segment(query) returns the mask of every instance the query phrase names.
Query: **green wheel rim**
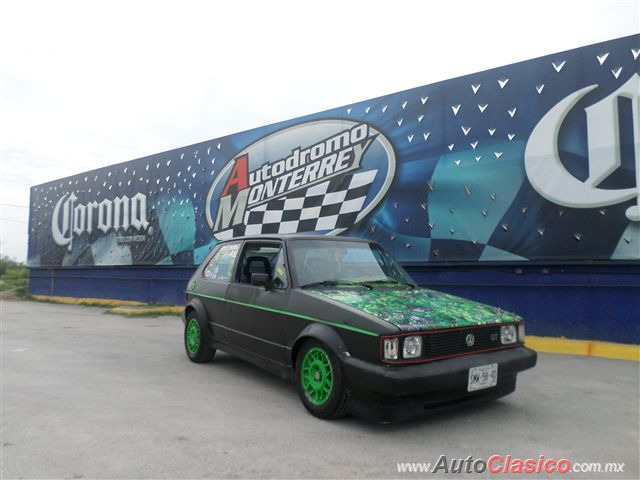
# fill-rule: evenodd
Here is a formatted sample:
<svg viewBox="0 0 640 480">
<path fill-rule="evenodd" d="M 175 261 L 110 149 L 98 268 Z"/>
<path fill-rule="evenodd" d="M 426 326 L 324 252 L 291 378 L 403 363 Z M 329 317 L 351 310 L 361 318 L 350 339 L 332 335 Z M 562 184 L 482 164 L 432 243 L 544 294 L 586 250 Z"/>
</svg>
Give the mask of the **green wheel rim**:
<svg viewBox="0 0 640 480">
<path fill-rule="evenodd" d="M 313 404 L 318 406 L 324 404 L 330 396 L 333 388 L 334 380 L 333 372 L 331 362 L 329 356 L 322 348 L 315 347 L 306 352 L 302 362 L 301 373 L 301 382 L 306 398 Z"/>
<path fill-rule="evenodd" d="M 191 318 L 187 325 L 186 339 L 187 349 L 190 354 L 196 354 L 200 346 L 200 328 L 198 322 L 195 318 Z"/>
</svg>

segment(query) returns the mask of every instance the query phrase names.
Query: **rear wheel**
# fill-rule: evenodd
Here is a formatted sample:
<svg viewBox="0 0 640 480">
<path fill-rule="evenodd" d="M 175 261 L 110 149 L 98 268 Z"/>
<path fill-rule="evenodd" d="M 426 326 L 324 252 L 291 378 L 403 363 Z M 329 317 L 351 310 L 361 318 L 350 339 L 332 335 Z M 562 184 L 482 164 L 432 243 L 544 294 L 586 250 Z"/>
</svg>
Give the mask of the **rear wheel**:
<svg viewBox="0 0 640 480">
<path fill-rule="evenodd" d="M 301 400 L 306 409 L 313 415 L 320 418 L 338 418 L 345 413 L 348 392 L 345 387 L 340 364 L 329 348 L 317 341 L 308 341 L 303 344 L 297 357 L 296 364 L 296 383 Z"/>
<path fill-rule="evenodd" d="M 195 312 L 191 312 L 187 317 L 185 324 L 184 335 L 184 342 L 186 354 L 193 363 L 206 363 L 211 361 L 215 354 L 215 350 L 211 346 L 211 338 L 205 321 L 198 318 Z"/>
</svg>

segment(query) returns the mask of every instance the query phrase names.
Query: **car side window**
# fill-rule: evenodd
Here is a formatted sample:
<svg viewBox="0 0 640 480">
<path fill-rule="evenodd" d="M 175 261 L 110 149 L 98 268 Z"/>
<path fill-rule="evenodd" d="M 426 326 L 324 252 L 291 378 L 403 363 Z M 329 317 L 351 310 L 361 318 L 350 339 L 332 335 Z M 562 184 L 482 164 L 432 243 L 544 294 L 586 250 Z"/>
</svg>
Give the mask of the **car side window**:
<svg viewBox="0 0 640 480">
<path fill-rule="evenodd" d="M 208 280 L 230 281 L 233 274 L 235 263 L 241 243 L 237 242 L 222 246 L 208 263 L 203 272 L 203 277 Z"/>
<path fill-rule="evenodd" d="M 273 288 L 280 289 L 285 289 L 288 285 L 284 252 L 282 244 L 270 242 L 251 242 L 246 245 L 240 262 L 241 267 L 238 276 L 239 283 L 251 284 L 251 275 L 254 273 L 268 273 L 272 281 Z"/>
<path fill-rule="evenodd" d="M 278 289 L 286 289 L 288 285 L 284 249 L 281 248 L 276 261 L 273 276 L 273 288 Z"/>
</svg>

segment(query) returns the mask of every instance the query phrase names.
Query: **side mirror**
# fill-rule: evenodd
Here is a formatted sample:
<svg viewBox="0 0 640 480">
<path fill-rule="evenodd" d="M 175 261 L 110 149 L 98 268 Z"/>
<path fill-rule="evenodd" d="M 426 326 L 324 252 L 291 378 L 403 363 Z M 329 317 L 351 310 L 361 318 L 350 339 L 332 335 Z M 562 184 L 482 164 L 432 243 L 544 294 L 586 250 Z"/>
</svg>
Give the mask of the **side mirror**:
<svg viewBox="0 0 640 480">
<path fill-rule="evenodd" d="M 264 286 L 265 290 L 270 290 L 272 286 L 271 282 L 271 278 L 270 274 L 266 273 L 252 273 L 250 281 L 251 281 L 251 285 L 258 286 Z"/>
</svg>

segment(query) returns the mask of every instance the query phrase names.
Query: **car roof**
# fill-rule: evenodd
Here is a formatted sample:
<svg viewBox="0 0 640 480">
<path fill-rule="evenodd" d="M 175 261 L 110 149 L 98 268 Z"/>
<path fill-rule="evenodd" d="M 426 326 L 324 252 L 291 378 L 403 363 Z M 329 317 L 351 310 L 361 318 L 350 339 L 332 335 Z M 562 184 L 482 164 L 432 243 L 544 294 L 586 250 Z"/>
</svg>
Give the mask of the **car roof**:
<svg viewBox="0 0 640 480">
<path fill-rule="evenodd" d="M 367 242 L 373 242 L 370 240 L 365 238 L 342 236 L 330 236 L 315 234 L 263 234 L 265 235 L 245 236 L 237 237 L 219 242 L 220 243 L 224 243 L 232 241 L 249 240 L 279 240 L 283 241 L 298 240 L 310 240 L 333 241 Z"/>
</svg>

